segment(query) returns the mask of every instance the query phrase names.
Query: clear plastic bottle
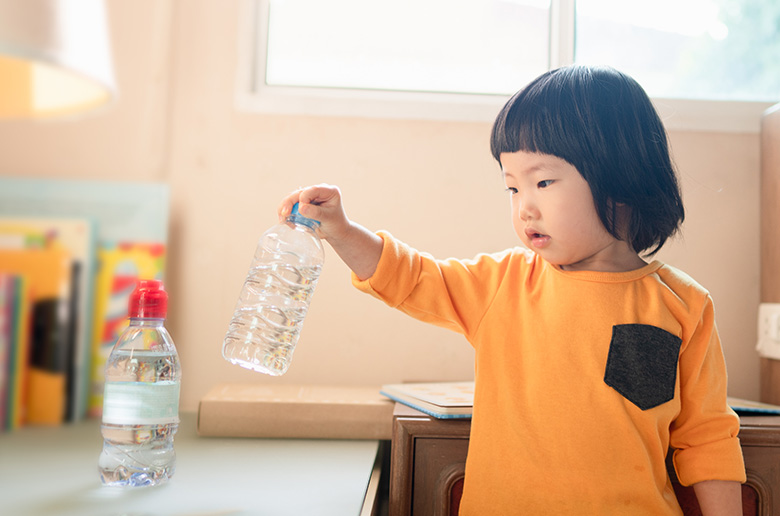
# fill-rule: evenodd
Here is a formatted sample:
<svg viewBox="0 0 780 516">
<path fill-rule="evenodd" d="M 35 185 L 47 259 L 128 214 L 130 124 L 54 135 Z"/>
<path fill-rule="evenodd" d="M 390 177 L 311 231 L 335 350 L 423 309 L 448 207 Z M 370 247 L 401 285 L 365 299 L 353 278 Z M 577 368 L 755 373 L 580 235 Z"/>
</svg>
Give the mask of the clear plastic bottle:
<svg viewBox="0 0 780 516">
<path fill-rule="evenodd" d="M 106 366 L 104 397 L 101 432 L 104 440 L 103 449 L 99 459 L 98 468 L 103 484 L 113 486 L 152 486 L 166 482 L 174 473 L 176 460 L 173 441 L 179 422 L 178 412 L 181 372 L 177 351 L 171 338 L 163 324 L 167 310 L 167 295 L 160 280 L 140 280 L 130 297 L 129 308 L 130 323 L 113 348 Z"/>
<path fill-rule="evenodd" d="M 266 231 L 258 243 L 250 270 L 244 284 L 223 343 L 223 357 L 230 362 L 252 370 L 275 376 L 283 375 L 288 369 L 324 260 L 324 251 L 321 241 L 315 232 L 320 222 L 299 215 L 297 202 L 290 216 L 282 223 L 277 224 Z"/>
</svg>

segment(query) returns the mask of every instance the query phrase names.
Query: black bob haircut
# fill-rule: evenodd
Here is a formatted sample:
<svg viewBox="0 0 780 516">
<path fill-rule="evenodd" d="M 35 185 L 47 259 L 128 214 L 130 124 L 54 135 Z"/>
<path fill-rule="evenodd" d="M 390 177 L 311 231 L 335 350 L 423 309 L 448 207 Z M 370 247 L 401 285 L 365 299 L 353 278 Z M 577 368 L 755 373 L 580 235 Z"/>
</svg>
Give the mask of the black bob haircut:
<svg viewBox="0 0 780 516">
<path fill-rule="evenodd" d="M 618 239 L 626 239 L 637 253 L 655 254 L 679 228 L 684 218 L 684 209 L 674 166 L 670 156 L 666 131 L 647 94 L 634 79 L 609 67 L 569 66 L 545 73 L 514 95 L 501 110 L 494 123 L 491 136 L 491 153 L 500 164 L 500 154 L 522 151 L 553 155 L 566 161 L 576 168 L 590 186 L 598 216 L 608 232 Z M 617 226 L 616 207 L 620 203 L 630 208 L 630 217 L 625 236 L 620 234 Z"/>
</svg>

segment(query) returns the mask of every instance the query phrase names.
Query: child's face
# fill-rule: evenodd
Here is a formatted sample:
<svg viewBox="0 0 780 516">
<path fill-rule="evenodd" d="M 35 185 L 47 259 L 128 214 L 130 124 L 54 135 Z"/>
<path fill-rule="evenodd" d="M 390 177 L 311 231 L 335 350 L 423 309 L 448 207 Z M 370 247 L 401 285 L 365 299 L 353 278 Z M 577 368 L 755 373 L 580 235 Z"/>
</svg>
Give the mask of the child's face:
<svg viewBox="0 0 780 516">
<path fill-rule="evenodd" d="M 568 270 L 626 271 L 641 267 L 644 263 L 626 242 L 617 239 L 608 232 L 599 219 L 589 185 L 574 166 L 562 159 L 551 155 L 520 151 L 511 153 L 502 153 L 500 157 L 505 183 L 511 196 L 512 220 L 515 231 L 525 245 L 549 262 Z"/>
</svg>

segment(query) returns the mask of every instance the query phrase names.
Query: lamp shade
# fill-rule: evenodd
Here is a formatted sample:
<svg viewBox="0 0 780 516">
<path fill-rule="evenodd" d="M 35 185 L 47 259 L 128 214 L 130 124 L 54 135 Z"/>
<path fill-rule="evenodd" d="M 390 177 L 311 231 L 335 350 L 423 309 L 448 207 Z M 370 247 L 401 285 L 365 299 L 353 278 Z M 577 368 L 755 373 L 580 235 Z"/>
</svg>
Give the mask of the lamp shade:
<svg viewBox="0 0 780 516">
<path fill-rule="evenodd" d="M 0 118 L 38 118 L 70 115 L 83 112 L 107 103 L 116 93 L 105 6 L 102 0 L 0 0 Z"/>
</svg>

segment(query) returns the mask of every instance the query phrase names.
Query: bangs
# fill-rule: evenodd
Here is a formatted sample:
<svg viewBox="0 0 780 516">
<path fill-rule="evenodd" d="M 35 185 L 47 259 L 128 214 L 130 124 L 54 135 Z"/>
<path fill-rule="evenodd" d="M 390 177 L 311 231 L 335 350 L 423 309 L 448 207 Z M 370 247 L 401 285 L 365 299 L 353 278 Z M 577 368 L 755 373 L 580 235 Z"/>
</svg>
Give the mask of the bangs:
<svg viewBox="0 0 780 516">
<path fill-rule="evenodd" d="M 573 136 L 580 132 L 583 120 L 572 91 L 562 83 L 560 71 L 552 71 L 542 75 L 512 97 L 504 106 L 495 119 L 491 134 L 491 153 L 499 163 L 501 154 L 521 151 L 553 155 L 574 164 L 574 159 L 583 153 L 580 138 Z"/>
<path fill-rule="evenodd" d="M 492 128 L 491 141 L 491 151 L 494 158 L 499 162 L 501 153 L 511 153 L 520 151 L 535 152 L 540 152 L 538 135 L 542 132 L 537 129 L 538 125 L 528 120 L 527 111 L 519 108 L 517 98 L 521 94 L 516 94 L 504 107 L 497 117 Z"/>
</svg>

